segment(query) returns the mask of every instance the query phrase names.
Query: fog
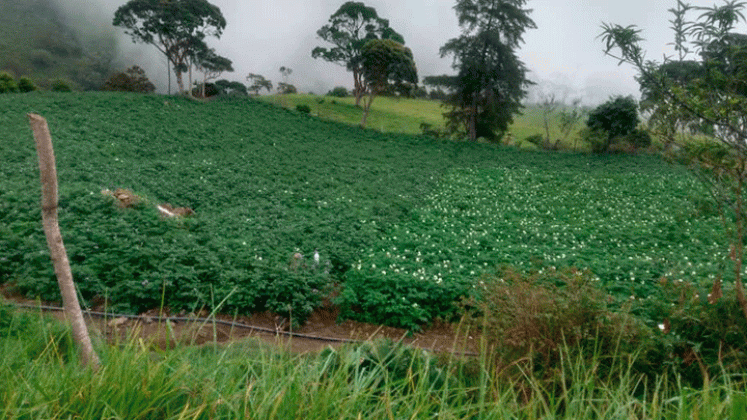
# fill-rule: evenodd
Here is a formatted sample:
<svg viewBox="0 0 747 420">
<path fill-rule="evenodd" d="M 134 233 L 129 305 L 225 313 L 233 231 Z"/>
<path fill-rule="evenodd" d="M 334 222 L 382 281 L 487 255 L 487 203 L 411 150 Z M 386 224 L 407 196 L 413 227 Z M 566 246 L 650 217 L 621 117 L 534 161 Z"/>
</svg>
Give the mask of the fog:
<svg viewBox="0 0 747 420">
<path fill-rule="evenodd" d="M 676 0 L 572 0 L 529 0 L 528 4 L 538 28 L 527 32 L 519 55 L 531 71 L 530 78 L 537 84 L 532 88 L 528 101 L 534 101 L 551 94 L 568 101 L 580 97 L 586 105 L 598 104 L 613 95 L 638 95 L 638 86 L 634 79 L 635 72 L 628 66 L 619 66 L 615 59 L 604 56 L 602 42 L 598 38 L 602 22 L 625 25 L 636 24 L 644 30 L 645 46 L 650 59 L 659 59 L 673 50 L 667 44 L 673 40 L 667 9 L 676 6 Z M 316 36 L 316 32 L 345 0 L 212 0 L 222 11 L 227 21 L 227 27 L 220 39 L 208 39 L 208 44 L 233 61 L 235 72 L 223 74 L 223 78 L 244 82 L 247 73 L 259 73 L 276 83 L 282 79 L 278 70 L 282 65 L 294 70 L 289 80 L 303 92 L 325 93 L 335 86 L 352 87 L 352 77 L 342 66 L 311 58 L 311 50 L 318 45 L 329 46 Z M 460 34 L 453 8 L 454 0 L 365 0 L 366 4 L 375 8 L 381 17 L 389 19 L 392 27 L 403 35 L 407 46 L 413 50 L 420 77 L 451 72 L 451 59 L 439 57 L 439 48 L 449 39 Z M 142 66 L 161 92 L 167 91 L 167 61 L 152 45 L 134 44 L 122 29 L 110 26 L 114 12 L 125 0 L 54 0 L 63 11 L 63 16 L 83 35 L 93 35 L 115 31 L 117 38 L 117 64 L 124 68 L 134 65 Z M 690 0 L 692 5 L 709 6 L 714 4 L 712 0 Z"/>
</svg>

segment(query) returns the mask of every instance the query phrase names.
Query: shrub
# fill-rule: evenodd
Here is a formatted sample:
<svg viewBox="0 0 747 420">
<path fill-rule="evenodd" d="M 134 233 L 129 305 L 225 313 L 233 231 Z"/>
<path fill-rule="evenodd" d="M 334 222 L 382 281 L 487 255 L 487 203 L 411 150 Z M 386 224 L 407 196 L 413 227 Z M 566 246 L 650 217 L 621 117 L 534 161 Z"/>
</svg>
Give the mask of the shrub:
<svg viewBox="0 0 747 420">
<path fill-rule="evenodd" d="M 143 93 L 151 93 L 155 91 L 155 87 L 148 79 L 143 69 L 138 66 L 132 66 L 124 72 L 118 73 L 111 76 L 102 87 L 102 90 L 109 91 L 117 91 Z"/>
<path fill-rule="evenodd" d="M 543 149 L 545 146 L 545 140 L 542 134 L 537 134 L 526 137 L 525 140 L 526 141 L 535 145 L 539 149 Z"/>
<path fill-rule="evenodd" d="M 338 97 L 343 98 L 349 96 L 349 92 L 346 88 L 341 86 L 337 86 L 327 93 L 328 96 Z"/>
<path fill-rule="evenodd" d="M 24 93 L 28 93 L 29 92 L 38 90 L 38 87 L 34 84 L 32 80 L 26 77 L 21 77 L 19 80 L 18 86 L 20 91 Z"/>
<path fill-rule="evenodd" d="M 587 122 L 587 126 L 593 130 L 603 131 L 606 135 L 606 140 L 601 151 L 605 153 L 615 139 L 627 135 L 637 128 L 640 121 L 638 115 L 638 106 L 634 98 L 630 96 L 626 97 L 618 96 L 600 105 L 590 113 Z"/>
<path fill-rule="evenodd" d="M 590 150 L 594 153 L 603 153 L 609 149 L 608 140 L 608 136 L 603 130 L 593 129 L 587 127 L 580 130 L 579 136 L 581 140 L 589 144 Z"/>
<path fill-rule="evenodd" d="M 636 128 L 626 136 L 625 135 L 625 140 L 630 144 L 636 149 L 649 147 L 652 143 L 652 139 L 650 134 L 646 131 L 642 129 Z"/>
<path fill-rule="evenodd" d="M 19 91 L 19 88 L 12 75 L 6 72 L 0 72 L 0 93 L 14 93 Z"/>
<path fill-rule="evenodd" d="M 562 352 L 572 349 L 604 358 L 623 354 L 630 355 L 639 352 L 635 367 L 640 373 L 657 374 L 664 353 L 652 338 L 654 332 L 628 314 L 611 310 L 606 303 L 612 299 L 595 285 L 595 277 L 589 272 L 571 268 L 563 269 L 547 268 L 527 274 L 519 272 L 511 268 L 505 268 L 497 275 L 483 279 L 479 297 L 466 301 L 466 306 L 475 317 L 474 322 L 482 331 L 491 351 L 496 353 L 497 368 L 513 365 L 522 369 L 531 368 L 540 376 L 550 376 L 562 365 Z"/>
<path fill-rule="evenodd" d="M 296 105 L 295 109 L 300 112 L 308 114 L 311 112 L 311 108 L 307 105 L 303 104 L 298 104 L 300 105 Z"/>
<path fill-rule="evenodd" d="M 279 82 L 281 83 L 278 83 L 277 89 L 280 94 L 296 94 L 297 90 L 295 86 L 291 84 L 287 83 Z"/>
<path fill-rule="evenodd" d="M 710 291 L 689 282 L 662 278 L 659 283 L 661 287 L 653 297 L 639 302 L 633 308 L 641 318 L 647 319 L 652 325 L 659 325 L 671 354 L 670 366 L 681 374 L 686 383 L 700 387 L 707 376 L 715 376 L 725 372 L 743 372 L 747 367 L 747 323 L 734 294 L 730 290 L 721 291 L 721 279 L 716 279 Z"/>
<path fill-rule="evenodd" d="M 219 95 L 221 91 L 214 83 L 207 82 L 209 83 L 205 83 L 204 97 L 207 98 Z M 194 88 L 192 90 L 192 95 L 196 97 L 202 97 L 203 93 L 202 88 L 203 90 L 203 83 L 196 83 Z"/>
<path fill-rule="evenodd" d="M 71 92 L 72 90 L 69 81 L 62 79 L 55 79 L 51 81 L 51 90 L 55 92 Z"/>
<path fill-rule="evenodd" d="M 248 92 L 247 88 L 243 83 L 235 81 L 231 81 L 224 79 L 220 79 L 214 83 L 215 87 L 218 91 L 218 95 L 223 96 L 227 95 L 230 96 L 248 96 Z M 210 85 L 208 83 L 208 88 Z"/>
</svg>

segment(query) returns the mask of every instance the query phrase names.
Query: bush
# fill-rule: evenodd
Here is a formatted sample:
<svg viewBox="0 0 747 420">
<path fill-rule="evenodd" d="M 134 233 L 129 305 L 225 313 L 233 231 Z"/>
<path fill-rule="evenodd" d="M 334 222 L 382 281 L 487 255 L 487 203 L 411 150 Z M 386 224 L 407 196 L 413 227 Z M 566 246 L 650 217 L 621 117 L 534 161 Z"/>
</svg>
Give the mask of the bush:
<svg viewBox="0 0 747 420">
<path fill-rule="evenodd" d="M 328 96 L 330 96 L 342 98 L 349 96 L 349 92 L 346 88 L 341 86 L 337 86 L 327 93 Z"/>
<path fill-rule="evenodd" d="M 603 130 L 593 129 L 587 127 L 580 130 L 579 135 L 581 140 L 589 144 L 590 150 L 594 153 L 601 153 L 606 152 L 609 148 L 608 139 L 608 135 Z"/>
<path fill-rule="evenodd" d="M 0 93 L 14 93 L 19 91 L 19 88 L 14 79 L 12 75 L 6 72 L 0 72 Z"/>
<path fill-rule="evenodd" d="M 51 90 L 55 92 L 71 92 L 72 90 L 69 81 L 62 79 L 55 79 L 51 81 Z"/>
<path fill-rule="evenodd" d="M 636 149 L 645 148 L 651 146 L 652 142 L 651 135 L 647 131 L 637 128 L 632 131 L 632 132 L 625 136 L 625 140 L 630 144 Z"/>
<path fill-rule="evenodd" d="M 308 114 L 311 112 L 311 108 L 307 105 L 303 104 L 300 104 L 295 107 L 297 111 Z"/>
<path fill-rule="evenodd" d="M 38 87 L 34 84 L 32 80 L 26 77 L 21 77 L 19 80 L 18 86 L 20 91 L 24 93 L 28 93 L 29 92 L 38 90 Z"/>
<path fill-rule="evenodd" d="M 205 83 L 204 97 L 208 98 L 219 95 L 221 92 L 219 88 L 213 83 L 207 82 L 209 83 Z M 202 88 L 203 90 L 203 83 L 196 83 L 195 87 L 192 90 L 192 95 L 196 97 L 202 97 L 203 93 Z"/>
<path fill-rule="evenodd" d="M 658 374 L 664 353 L 653 337 L 654 332 L 628 314 L 614 311 L 607 307 L 610 297 L 595 286 L 595 278 L 589 271 L 581 271 L 571 268 L 563 269 L 547 268 L 526 274 L 507 267 L 497 275 L 485 278 L 483 288 L 478 292 L 481 296 L 467 301 L 466 306 L 475 317 L 474 322 L 476 327 L 481 328 L 491 351 L 496 353 L 496 361 L 504 367 L 512 365 L 521 369 L 533 370 L 540 377 L 549 377 L 561 367 L 563 352 L 572 349 L 579 351 L 581 356 L 593 354 L 608 362 L 615 356 L 637 354 L 635 369 L 639 372 L 654 375 Z"/>
<path fill-rule="evenodd" d="M 133 66 L 124 72 L 123 72 L 112 75 L 105 83 L 102 87 L 102 90 L 107 91 L 117 91 L 143 93 L 151 93 L 155 91 L 155 87 L 148 79 L 143 69 L 138 66 Z"/>
<path fill-rule="evenodd" d="M 282 94 L 296 94 L 297 90 L 295 86 L 291 84 L 287 83 L 280 82 L 277 88 L 279 93 Z"/>
<path fill-rule="evenodd" d="M 248 92 L 247 88 L 243 83 L 235 81 L 231 81 L 224 79 L 220 79 L 214 83 L 215 87 L 217 90 L 219 96 L 248 96 Z"/>
<path fill-rule="evenodd" d="M 625 136 L 634 131 L 640 122 L 638 115 L 638 106 L 634 98 L 630 96 L 626 97 L 618 96 L 600 105 L 590 113 L 587 122 L 588 128 L 606 133 L 606 140 L 602 148 L 601 152 L 605 152 L 616 138 Z"/>
<path fill-rule="evenodd" d="M 662 278 L 660 282 L 660 288 L 652 298 L 638 302 L 633 308 L 639 317 L 646 319 L 652 324 L 663 330 L 663 337 L 671 354 L 668 364 L 680 374 L 686 383 L 700 387 L 706 376 L 716 376 L 724 372 L 744 372 L 747 367 L 747 322 L 734 294 L 727 290 L 721 291 L 721 279 L 716 279 L 710 291 L 692 283 Z"/>
</svg>

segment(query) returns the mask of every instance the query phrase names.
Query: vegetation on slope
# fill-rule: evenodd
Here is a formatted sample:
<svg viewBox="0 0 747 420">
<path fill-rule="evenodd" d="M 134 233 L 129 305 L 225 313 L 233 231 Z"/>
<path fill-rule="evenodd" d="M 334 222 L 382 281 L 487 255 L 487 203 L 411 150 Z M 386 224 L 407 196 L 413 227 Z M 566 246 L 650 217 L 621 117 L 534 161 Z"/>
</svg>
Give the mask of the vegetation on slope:
<svg viewBox="0 0 747 420">
<path fill-rule="evenodd" d="M 235 99 L 201 103 L 179 98 L 125 94 L 59 94 L 37 93 L 0 96 L 3 181 L 0 196 L 0 279 L 29 295 L 55 301 L 58 295 L 39 222 L 37 165 L 24 114 L 30 110 L 48 118 L 55 142 L 61 189 L 61 223 L 75 277 L 84 299 L 106 300 L 112 309 L 138 312 L 164 303 L 175 310 L 191 310 L 226 299 L 226 310 L 244 312 L 270 310 L 301 321 L 328 296 L 342 290 L 339 300 L 350 317 L 413 329 L 437 317 L 449 319 L 459 311 L 451 302 L 472 294 L 481 276 L 503 263 L 529 270 L 562 265 L 590 269 L 619 301 L 655 296 L 661 277 L 692 281 L 704 288 L 721 274 L 728 250 L 719 242 L 721 225 L 714 210 L 692 199 L 701 196 L 699 184 L 683 169 L 669 166 L 652 157 L 602 156 L 524 152 L 487 145 L 381 133 L 325 121 L 249 99 Z M 99 192 L 123 187 L 155 203 L 192 207 L 197 216 L 182 221 L 162 220 L 153 205 L 121 210 Z M 295 253 L 306 255 L 297 265 L 292 259 Z M 317 249 L 321 257 L 318 264 L 311 257 Z"/>
</svg>

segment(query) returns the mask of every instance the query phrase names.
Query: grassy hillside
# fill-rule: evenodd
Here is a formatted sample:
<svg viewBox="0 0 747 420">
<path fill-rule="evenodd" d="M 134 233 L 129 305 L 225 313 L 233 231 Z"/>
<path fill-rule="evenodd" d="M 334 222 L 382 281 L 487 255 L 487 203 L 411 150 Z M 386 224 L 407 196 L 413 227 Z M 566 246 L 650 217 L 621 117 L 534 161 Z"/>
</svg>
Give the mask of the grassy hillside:
<svg viewBox="0 0 747 420">
<path fill-rule="evenodd" d="M 443 113 L 447 111 L 440 102 L 431 100 L 384 97 L 377 97 L 373 102 L 368 120 L 368 127 L 384 133 L 422 134 L 421 123 L 429 124 L 434 128 L 444 129 Z M 361 122 L 362 110 L 354 106 L 355 102 L 353 97 L 341 98 L 313 95 L 296 94 L 292 95 L 272 95 L 260 96 L 258 99 L 293 110 L 298 105 L 308 105 L 311 109 L 311 114 L 327 120 L 337 121 L 356 126 Z M 516 116 L 510 130 L 512 144 L 518 144 L 530 150 L 535 148 L 533 144 L 522 141 L 527 137 L 538 134 L 545 135 L 543 113 L 539 107 L 531 105 L 522 110 L 522 114 Z M 576 140 L 578 130 L 584 125 L 585 119 L 571 134 L 563 146 L 570 149 L 577 145 L 578 150 L 585 150 L 588 146 Z M 558 127 L 558 112 L 550 116 L 550 135 L 554 140 L 561 137 Z"/>
<path fill-rule="evenodd" d="M 62 94 L 39 93 L 0 96 L 0 283 L 10 283 L 26 294 L 53 300 L 58 296 L 39 220 L 39 192 L 36 157 L 24 114 L 32 110 L 48 118 L 55 142 L 61 187 L 61 224 L 76 279 L 85 299 L 106 299 L 114 310 L 141 311 L 164 303 L 174 309 L 194 309 L 226 300 L 225 310 L 245 312 L 268 309 L 300 320 L 335 290 L 348 317 L 411 328 L 437 317 L 453 316 L 453 301 L 473 293 L 481 277 L 503 263 L 524 269 L 571 266 L 591 269 L 609 293 L 621 300 L 656 295 L 661 277 L 692 281 L 705 288 L 710 280 L 723 274 L 727 258 L 718 217 L 705 206 L 697 206 L 702 189 L 686 171 L 645 156 L 593 156 L 562 153 L 521 152 L 514 149 L 363 130 L 244 98 L 201 103 L 179 98 L 104 93 Z M 135 209 L 118 209 L 100 193 L 101 189 L 128 188 L 151 203 Z M 162 220 L 152 204 L 164 202 L 194 208 L 196 217 L 182 221 Z M 291 259 L 296 251 L 306 256 L 297 268 Z M 321 256 L 318 265 L 310 258 L 316 249 Z"/>
</svg>

